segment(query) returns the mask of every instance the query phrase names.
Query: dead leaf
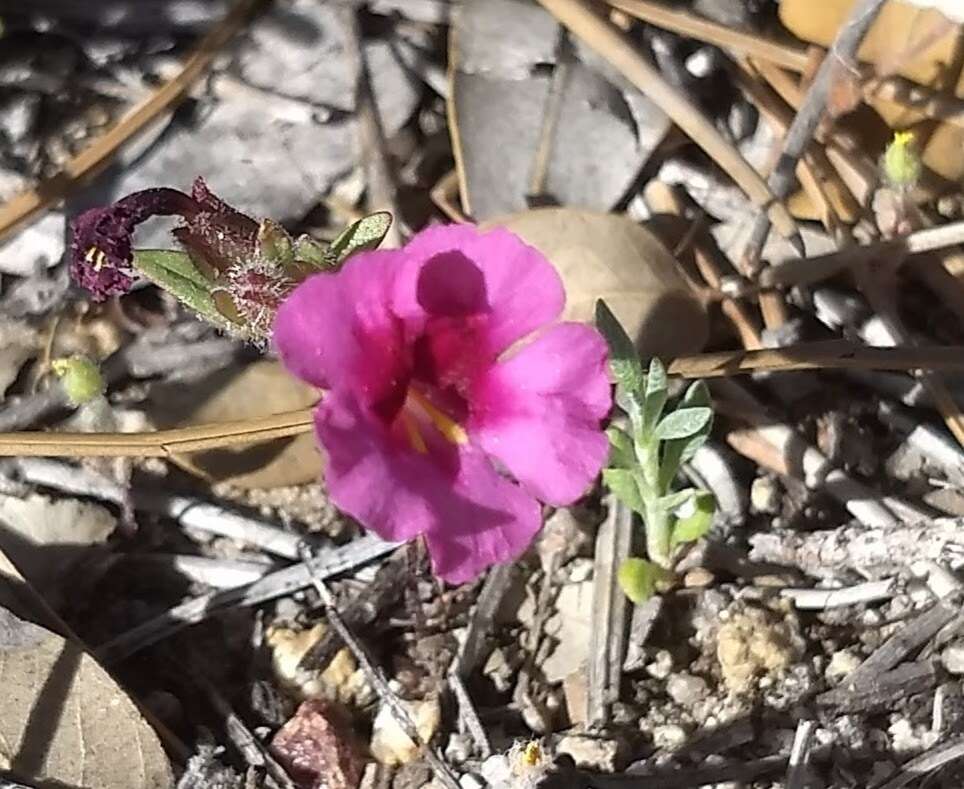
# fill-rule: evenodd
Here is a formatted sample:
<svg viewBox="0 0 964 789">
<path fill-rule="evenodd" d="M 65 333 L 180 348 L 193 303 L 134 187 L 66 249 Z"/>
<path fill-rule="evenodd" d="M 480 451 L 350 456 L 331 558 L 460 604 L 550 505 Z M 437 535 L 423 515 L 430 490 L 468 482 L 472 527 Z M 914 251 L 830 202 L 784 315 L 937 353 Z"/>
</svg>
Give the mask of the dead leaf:
<svg viewBox="0 0 964 789">
<path fill-rule="evenodd" d="M 473 0 L 463 3 L 451 33 L 450 126 L 461 185 L 464 210 L 478 220 L 525 208 L 530 179 L 543 130 L 552 76 L 544 67 L 556 61 L 559 27 L 548 13 L 533 4 L 510 0 Z M 611 208 L 623 195 L 669 127 L 667 116 L 633 87 L 612 82 L 606 73 L 577 52 L 567 59 L 568 72 L 561 84 L 561 104 L 551 141 L 544 195 L 562 204 L 570 204 L 605 210 Z"/>
<path fill-rule="evenodd" d="M 887 2 L 864 39 L 858 54 L 861 61 L 872 63 L 885 72 L 891 70 L 915 82 L 943 92 L 952 92 L 964 99 L 964 72 L 959 69 L 959 28 L 947 24 L 947 17 L 935 10 L 892 0 Z M 875 98 L 870 103 L 892 129 L 913 130 L 921 143 L 921 158 L 926 166 L 944 178 L 957 183 L 964 177 L 964 129 L 956 125 L 925 120 L 922 114 L 903 105 Z M 807 42 L 828 46 L 849 14 L 855 0 L 827 0 L 818 4 L 807 0 L 783 0 L 779 6 L 780 19 L 793 34 Z M 956 74 L 956 84 L 947 85 L 948 74 Z M 960 0 L 950 0 L 951 6 L 960 7 Z M 929 2 L 918 5 L 936 6 L 941 4 Z M 946 30 L 942 36 L 934 34 Z"/>
<path fill-rule="evenodd" d="M 68 578 L 71 564 L 87 557 L 106 541 L 116 526 L 116 518 L 109 510 L 98 504 L 72 499 L 54 499 L 37 493 L 23 498 L 0 494 L 0 551 L 5 552 L 35 586 L 56 608 L 61 596 L 66 590 L 64 580 Z"/>
<path fill-rule="evenodd" d="M 567 208 L 547 208 L 529 211 L 485 223 L 483 227 L 504 226 L 541 251 L 558 269 L 565 285 L 567 297 L 564 319 L 589 322 L 593 320 L 596 299 L 604 299 L 636 342 L 643 356 L 657 355 L 668 359 L 700 351 L 708 338 L 708 321 L 705 309 L 688 289 L 679 272 L 674 259 L 651 231 L 624 216 Z"/>
<path fill-rule="evenodd" d="M 147 415 L 158 429 L 239 420 L 291 411 L 312 406 L 319 398 L 318 392 L 290 374 L 276 361 L 259 361 L 241 368 L 234 366 L 217 371 L 207 378 L 188 387 L 174 384 L 156 387 L 152 393 Z M 311 433 L 259 444 L 201 452 L 181 457 L 184 467 L 213 482 L 228 482 L 240 488 L 270 488 L 301 484 L 319 479 L 322 466 L 314 437 Z"/>
<path fill-rule="evenodd" d="M 162 789 L 175 786 L 170 766 L 158 738 L 131 700 L 98 663 L 75 641 L 66 639 L 31 620 L 49 621 L 50 615 L 41 608 L 27 620 L 24 600 L 35 594 L 0 551 L 0 602 L 16 601 L 17 614 L 7 607 L 0 607 L 0 687 L 4 688 L 0 708 L 0 770 L 30 784 L 78 787 L 124 787 L 128 789 Z"/>
</svg>

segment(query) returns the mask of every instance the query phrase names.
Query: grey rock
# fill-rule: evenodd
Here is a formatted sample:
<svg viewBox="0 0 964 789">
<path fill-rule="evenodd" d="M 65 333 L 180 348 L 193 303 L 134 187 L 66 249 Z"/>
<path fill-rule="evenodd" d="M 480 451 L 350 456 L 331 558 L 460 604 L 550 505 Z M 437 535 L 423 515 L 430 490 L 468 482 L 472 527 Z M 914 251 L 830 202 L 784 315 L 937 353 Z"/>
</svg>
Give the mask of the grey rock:
<svg viewBox="0 0 964 789">
<path fill-rule="evenodd" d="M 80 3 L 75 0 L 30 0 L 29 4 L 20 0 L 0 0 L 0 13 L 18 16 L 49 19 L 64 23 L 111 30 L 128 33 L 156 33 L 174 30 L 202 30 L 221 19 L 231 6 L 230 0 L 100 0 L 96 2 Z"/>
<path fill-rule="evenodd" d="M 941 656 L 942 663 L 948 672 L 955 675 L 964 675 L 964 641 L 956 641 L 945 648 Z"/>
<path fill-rule="evenodd" d="M 16 145 L 22 142 L 32 129 L 40 109 L 40 96 L 25 93 L 8 97 L 0 105 L 0 133 L 12 144 Z"/>
<path fill-rule="evenodd" d="M 668 695 L 678 704 L 687 708 L 691 707 L 706 697 L 709 691 L 706 681 L 700 677 L 682 672 L 669 677 L 666 688 Z"/>
<path fill-rule="evenodd" d="M 237 72 L 242 80 L 263 90 L 342 112 L 352 112 L 355 105 L 355 67 L 347 55 L 345 31 L 334 6 L 313 0 L 295 0 L 289 3 L 275 5 L 252 27 L 237 56 Z M 418 96 L 418 86 L 395 54 L 389 41 L 373 40 L 364 43 L 364 52 L 381 121 L 390 136 L 412 115 Z"/>
<path fill-rule="evenodd" d="M 65 234 L 65 215 L 57 210 L 46 214 L 14 235 L 8 240 L 0 244 L 0 273 L 24 277 L 51 267 L 58 263 L 63 255 Z"/>
</svg>

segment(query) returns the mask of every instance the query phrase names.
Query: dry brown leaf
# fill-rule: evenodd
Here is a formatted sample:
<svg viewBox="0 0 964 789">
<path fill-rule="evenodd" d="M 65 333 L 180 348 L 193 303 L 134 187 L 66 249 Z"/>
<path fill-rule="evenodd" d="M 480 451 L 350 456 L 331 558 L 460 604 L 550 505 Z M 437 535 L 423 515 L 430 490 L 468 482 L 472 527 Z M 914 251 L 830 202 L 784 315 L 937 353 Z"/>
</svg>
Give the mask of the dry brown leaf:
<svg viewBox="0 0 964 789">
<path fill-rule="evenodd" d="M 0 708 L 0 770 L 22 781 L 32 784 L 78 787 L 123 787 L 127 789 L 163 789 L 174 785 L 172 771 L 157 736 L 130 699 L 99 664 L 75 641 L 67 640 L 31 620 L 49 620 L 42 610 L 27 620 L 23 601 L 34 594 L 4 554 L 0 551 L 0 603 L 17 608 L 0 607 L 0 687 L 3 693 Z"/>
<path fill-rule="evenodd" d="M 216 422 L 225 422 L 287 412 L 311 406 L 319 399 L 318 392 L 286 372 L 277 361 L 259 361 L 241 368 L 234 367 L 215 373 L 203 382 L 187 387 L 173 385 L 159 387 L 152 392 L 149 414 L 152 422 L 161 429 Z M 321 472 L 321 460 L 312 433 L 257 444 L 201 452 L 181 457 L 184 467 L 213 482 L 227 482 L 242 488 L 270 488 L 301 484 L 316 480 Z"/>
<path fill-rule="evenodd" d="M 892 0 L 886 4 L 865 38 L 859 51 L 859 58 L 884 70 L 896 68 L 897 73 L 920 84 L 946 92 L 947 74 L 958 73 L 955 94 L 964 99 L 964 72 L 954 70 L 958 55 L 959 28 L 947 24 L 947 18 L 937 11 Z M 893 129 L 913 129 L 923 143 L 921 153 L 924 164 L 942 177 L 955 182 L 964 178 L 964 130 L 960 126 L 924 120 L 922 115 L 902 105 L 876 98 L 870 103 Z M 779 7 L 781 21 L 793 34 L 806 41 L 823 46 L 830 44 L 840 26 L 846 21 L 855 0 L 824 0 L 816 4 L 810 0 L 783 0 Z M 942 28 L 946 33 L 931 40 Z"/>
<path fill-rule="evenodd" d="M 504 226 L 541 251 L 558 269 L 564 281 L 567 297 L 565 319 L 589 322 L 593 320 L 596 299 L 603 298 L 636 341 L 642 355 L 669 358 L 699 352 L 708 338 L 708 319 L 704 307 L 689 291 L 672 256 L 653 233 L 624 216 L 567 208 L 545 208 L 520 213 L 486 223 L 483 227 Z"/>
</svg>

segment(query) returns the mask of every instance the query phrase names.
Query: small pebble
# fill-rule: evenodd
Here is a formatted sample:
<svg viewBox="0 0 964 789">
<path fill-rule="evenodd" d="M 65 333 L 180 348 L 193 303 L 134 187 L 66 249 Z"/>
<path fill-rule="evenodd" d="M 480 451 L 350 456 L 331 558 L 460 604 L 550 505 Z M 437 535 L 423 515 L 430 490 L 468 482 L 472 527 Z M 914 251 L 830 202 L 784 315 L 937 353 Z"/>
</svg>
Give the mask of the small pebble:
<svg viewBox="0 0 964 789">
<path fill-rule="evenodd" d="M 559 740 L 556 750 L 558 754 L 567 754 L 573 759 L 577 767 L 611 773 L 616 771 L 619 752 L 619 743 L 612 739 L 603 739 L 579 735 L 566 735 Z"/>
<path fill-rule="evenodd" d="M 700 677 L 681 672 L 668 678 L 666 689 L 668 694 L 676 703 L 688 708 L 705 698 L 708 692 L 707 682 Z"/>
<path fill-rule="evenodd" d="M 779 511 L 781 495 L 779 489 L 779 484 L 774 478 L 767 476 L 755 478 L 751 484 L 750 495 L 751 509 L 756 512 L 774 514 Z"/>
<path fill-rule="evenodd" d="M 711 571 L 701 567 L 697 567 L 686 572 L 683 581 L 685 587 L 690 588 L 701 588 L 709 586 L 714 582 L 715 577 Z"/>
<path fill-rule="evenodd" d="M 848 650 L 840 650 L 833 653 L 827 666 L 824 673 L 825 677 L 830 681 L 834 681 L 842 679 L 854 671 L 862 662 L 860 658 L 852 652 Z"/>
<path fill-rule="evenodd" d="M 681 726 L 674 724 L 668 724 L 655 727 L 653 730 L 653 743 L 656 748 L 663 750 L 674 750 L 682 746 L 687 741 L 687 733 Z"/>
<path fill-rule="evenodd" d="M 957 675 L 964 675 L 964 641 L 955 641 L 946 647 L 943 652 L 941 657 L 944 667 L 950 674 Z"/>
<path fill-rule="evenodd" d="M 650 663 L 646 666 L 647 673 L 654 678 L 660 680 L 666 679 L 672 671 L 673 666 L 672 657 L 667 650 L 661 650 L 656 653 L 654 661 Z"/>
</svg>

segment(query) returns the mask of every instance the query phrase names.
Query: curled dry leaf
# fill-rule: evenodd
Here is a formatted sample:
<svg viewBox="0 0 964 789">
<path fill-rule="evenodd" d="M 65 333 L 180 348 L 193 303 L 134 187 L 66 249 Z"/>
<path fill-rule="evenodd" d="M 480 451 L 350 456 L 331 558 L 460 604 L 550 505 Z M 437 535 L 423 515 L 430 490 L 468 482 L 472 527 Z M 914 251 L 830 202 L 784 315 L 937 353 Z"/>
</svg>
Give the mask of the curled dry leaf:
<svg viewBox="0 0 964 789">
<path fill-rule="evenodd" d="M 567 299 L 564 319 L 593 322 L 596 299 L 604 299 L 635 342 L 643 356 L 657 355 L 667 359 L 700 351 L 708 338 L 708 318 L 704 307 L 691 293 L 678 270 L 675 260 L 652 232 L 624 216 L 570 208 L 547 208 L 528 211 L 490 221 L 483 226 L 504 226 L 541 251 L 558 269 L 564 281 Z"/>
<path fill-rule="evenodd" d="M 51 617 L 39 603 L 28 610 L 24 601 L 37 600 L 35 594 L 2 552 L 0 552 L 0 687 L 3 691 L 0 706 L 0 771 L 30 785 L 85 787 L 124 787 L 128 789 L 165 789 L 174 785 L 171 769 L 159 740 L 132 701 L 99 664 L 75 641 L 63 638 L 32 620 L 46 621 Z"/>
<path fill-rule="evenodd" d="M 319 398 L 317 391 L 293 377 L 274 361 L 260 361 L 242 368 L 232 367 L 217 371 L 201 382 L 186 388 L 176 384 L 160 386 L 153 390 L 148 415 L 158 430 L 204 423 L 227 422 L 287 412 L 312 406 Z M 241 488 L 270 488 L 301 484 L 316 480 L 321 472 L 321 462 L 313 435 L 309 433 L 258 444 L 200 452 L 181 457 L 184 467 L 211 481 L 226 482 Z"/>
</svg>

